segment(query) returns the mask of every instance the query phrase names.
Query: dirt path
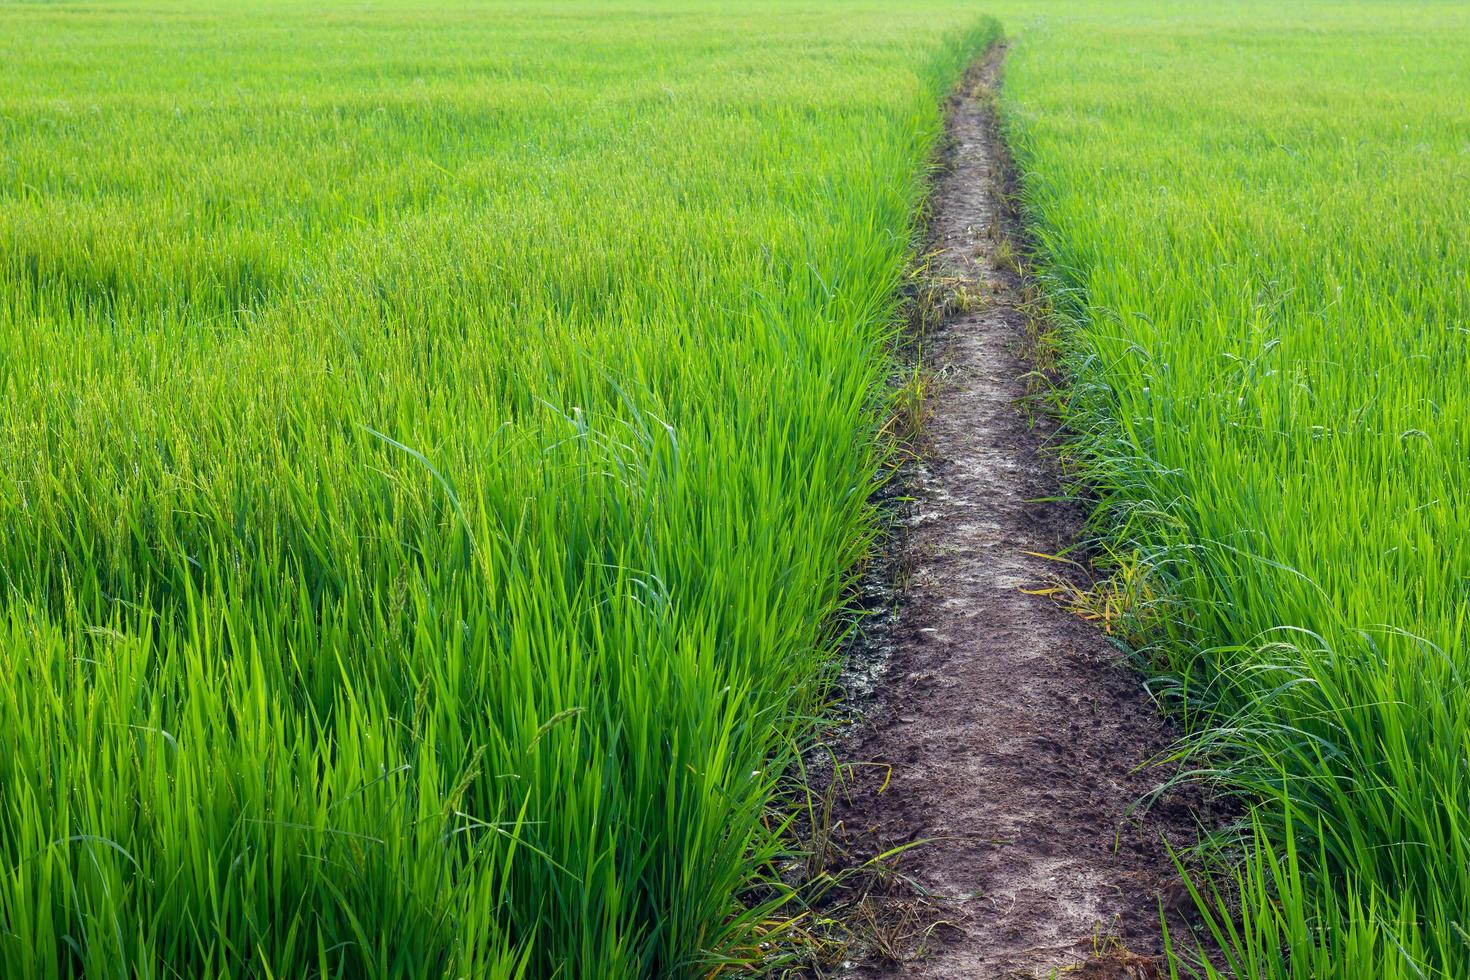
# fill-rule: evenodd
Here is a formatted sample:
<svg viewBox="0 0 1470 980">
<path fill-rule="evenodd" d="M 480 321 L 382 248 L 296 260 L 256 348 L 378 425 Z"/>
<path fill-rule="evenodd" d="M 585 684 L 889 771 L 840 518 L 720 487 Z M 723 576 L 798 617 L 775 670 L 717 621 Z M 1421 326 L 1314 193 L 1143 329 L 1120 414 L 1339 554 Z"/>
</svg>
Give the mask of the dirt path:
<svg viewBox="0 0 1470 980">
<path fill-rule="evenodd" d="M 950 317 L 926 341 L 925 366 L 938 375 L 924 457 L 915 485 L 916 516 L 904 547 L 910 574 L 904 606 L 885 643 L 893 649 L 879 700 L 848 744 L 847 758 L 881 764 L 859 768 L 847 802 L 837 808 L 839 841 L 860 856 L 923 838 L 934 841 L 901 855 L 899 883 L 870 898 L 872 919 L 891 929 L 886 952 L 912 953 L 922 932 L 912 911 L 913 896 L 929 893 L 928 908 L 948 923 L 933 930 L 922 956 L 900 965 L 873 955 L 854 975 L 953 978 L 1041 977 L 1092 960 L 1068 977 L 1151 977 L 1149 957 L 1159 951 L 1158 907 L 1183 895 L 1160 835 L 1179 845 L 1195 840 L 1191 808 L 1169 797 L 1138 823 L 1129 812 L 1162 776 L 1134 768 L 1169 745 L 1171 736 L 1139 682 L 1101 633 L 1048 601 L 1019 591 L 1056 577 L 1058 565 L 1026 555 L 1027 551 L 1054 553 L 1076 538 L 1079 513 L 1068 506 L 1031 502 L 1058 493 L 1057 473 L 1040 451 L 1052 428 L 1043 420 L 1032 426 L 1017 403 L 1025 394 L 1027 316 L 1020 310 L 1024 284 L 1006 257 L 1014 229 L 1004 205 L 1007 168 L 989 106 L 1005 52 L 999 47 L 970 76 L 951 106 L 952 159 L 933 200 L 932 236 L 944 270 L 981 286 L 983 309 Z"/>
</svg>

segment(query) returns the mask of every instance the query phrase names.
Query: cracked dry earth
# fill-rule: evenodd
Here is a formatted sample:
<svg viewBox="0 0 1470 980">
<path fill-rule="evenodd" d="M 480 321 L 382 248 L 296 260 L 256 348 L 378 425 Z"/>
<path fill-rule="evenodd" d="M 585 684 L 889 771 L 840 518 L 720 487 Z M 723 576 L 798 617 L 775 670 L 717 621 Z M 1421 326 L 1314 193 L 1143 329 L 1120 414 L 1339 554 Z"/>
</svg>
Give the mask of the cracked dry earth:
<svg viewBox="0 0 1470 980">
<path fill-rule="evenodd" d="M 1004 258 L 1016 226 L 1005 202 L 1008 165 L 990 107 L 1005 52 L 998 46 L 968 76 L 950 104 L 950 160 L 933 201 L 932 244 L 945 271 L 979 286 L 985 300 L 975 311 L 951 315 L 925 343 L 924 366 L 938 376 L 920 471 L 914 481 L 915 513 L 899 558 L 911 570 L 900 613 L 883 642 L 892 650 L 876 702 L 847 742 L 844 755 L 857 763 L 834 815 L 834 836 L 850 857 L 871 856 L 911 841 L 929 841 L 898 856 L 898 876 L 865 898 L 871 921 L 902 925 L 847 973 L 854 977 L 977 978 L 1047 977 L 1142 978 L 1158 976 L 1160 902 L 1177 908 L 1184 893 L 1163 840 L 1179 847 L 1194 843 L 1198 827 L 1191 791 L 1167 793 L 1141 816 L 1134 807 L 1167 776 L 1160 768 L 1138 768 L 1169 747 L 1174 737 L 1135 675 L 1100 631 L 1044 598 L 1021 592 L 1054 581 L 1061 566 L 1026 553 L 1056 553 L 1076 539 L 1081 514 L 1072 506 L 1040 501 L 1059 493 L 1058 474 L 1042 449 L 1055 426 L 1026 416 L 1018 402 L 1026 395 L 1024 282 Z"/>
</svg>

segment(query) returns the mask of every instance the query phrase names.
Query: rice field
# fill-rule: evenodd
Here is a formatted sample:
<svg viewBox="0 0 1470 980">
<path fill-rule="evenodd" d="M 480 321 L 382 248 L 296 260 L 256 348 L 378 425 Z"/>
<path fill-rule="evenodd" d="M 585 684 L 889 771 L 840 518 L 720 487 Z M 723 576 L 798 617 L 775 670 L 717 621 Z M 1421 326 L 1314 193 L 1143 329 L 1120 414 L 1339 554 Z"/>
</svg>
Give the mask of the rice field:
<svg viewBox="0 0 1470 980">
<path fill-rule="evenodd" d="M 1062 405 L 1074 432 L 1068 450 L 1096 499 L 1095 532 L 1131 591 L 1137 642 L 1162 673 L 1156 688 L 1186 710 L 1199 744 L 1194 764 L 1249 805 L 1250 828 L 1215 851 L 1219 874 L 1200 890 L 1238 977 L 1470 977 L 1469 699 L 1470 642 L 1470 235 L 1470 12 L 1462 3 L 1432 3 L 1172 4 L 1091 3 L 1081 9 L 1007 3 L 998 13 L 1021 40 L 1012 52 L 1005 109 L 1040 268 L 1065 329 L 1061 344 L 1072 379 Z"/>
<path fill-rule="evenodd" d="M 848 582 L 876 532 L 869 497 L 880 471 L 898 288 L 912 249 L 944 92 L 997 27 L 960 4 L 839 6 L 408 3 L 118 3 L 0 4 L 0 975 L 11 977 L 696 977 L 768 956 L 757 944 L 784 912 L 782 786 L 827 696 Z"/>
<path fill-rule="evenodd" d="M 1180 942 L 1174 976 L 1452 978 L 1470 976 L 1470 384 L 1470 8 L 1449 0 L 1296 4 L 1037 0 L 877 2 L 430 3 L 20 2 L 0 7 L 0 976 L 36 978 L 635 978 L 778 972 L 795 904 L 785 877 L 800 760 L 830 703 L 854 576 L 883 531 L 869 498 L 887 473 L 901 290 L 917 247 L 945 93 L 1003 29 L 1011 43 L 1002 107 L 1037 274 L 1054 314 L 1071 471 L 1094 504 L 1092 543 L 1129 613 L 1125 637 L 1190 735 L 1192 774 L 1238 798 L 1244 819 L 1205 847 L 1196 897 L 1222 956 L 1201 967 Z"/>
</svg>

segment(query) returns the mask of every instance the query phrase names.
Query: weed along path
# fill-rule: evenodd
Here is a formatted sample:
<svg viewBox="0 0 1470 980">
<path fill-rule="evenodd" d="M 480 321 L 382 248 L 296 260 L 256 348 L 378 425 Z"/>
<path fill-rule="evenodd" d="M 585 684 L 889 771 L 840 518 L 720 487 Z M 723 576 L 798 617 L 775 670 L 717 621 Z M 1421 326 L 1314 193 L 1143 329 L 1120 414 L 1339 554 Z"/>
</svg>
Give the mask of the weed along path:
<svg viewBox="0 0 1470 980">
<path fill-rule="evenodd" d="M 1024 281 L 1015 271 L 1013 230 L 1005 206 L 1006 163 L 990 109 L 1004 54 L 998 47 L 970 75 L 951 106 L 949 165 L 933 199 L 932 240 L 940 268 L 985 298 L 972 311 L 952 315 L 925 341 L 924 366 L 935 378 L 912 526 L 900 557 L 909 571 L 883 692 L 848 744 L 847 757 L 859 761 L 835 817 L 838 842 L 851 855 L 869 856 L 912 841 L 930 841 L 898 856 L 895 873 L 865 897 L 863 915 L 882 936 L 856 974 L 941 978 L 1044 977 L 1058 969 L 1087 964 L 1069 977 L 1155 976 L 1150 958 L 1160 951 L 1158 908 L 1182 892 L 1162 837 L 1177 846 L 1193 843 L 1196 825 L 1189 805 L 1168 797 L 1139 818 L 1134 807 L 1162 777 L 1137 767 L 1169 746 L 1172 737 L 1139 683 L 1101 633 L 1046 599 L 1022 592 L 1056 578 L 1060 566 L 1027 553 L 1055 553 L 1076 538 L 1079 514 L 1067 506 L 1037 501 L 1058 495 L 1058 476 L 1043 451 L 1050 423 L 1028 419 L 1020 403 L 1026 392 Z"/>
</svg>

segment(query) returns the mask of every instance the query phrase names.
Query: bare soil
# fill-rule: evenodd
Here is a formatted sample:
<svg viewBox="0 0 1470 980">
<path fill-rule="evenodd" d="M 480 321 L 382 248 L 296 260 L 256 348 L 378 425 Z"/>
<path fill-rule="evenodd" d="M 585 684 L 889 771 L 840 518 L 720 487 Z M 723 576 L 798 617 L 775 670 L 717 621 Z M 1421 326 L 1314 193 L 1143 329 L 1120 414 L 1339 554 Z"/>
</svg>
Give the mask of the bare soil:
<svg viewBox="0 0 1470 980">
<path fill-rule="evenodd" d="M 865 955 L 850 964 L 849 975 L 942 978 L 1078 977 L 1143 978 L 1158 976 L 1160 903 L 1175 917 L 1188 902 L 1164 842 L 1187 848 L 1197 840 L 1199 794 L 1173 790 L 1141 813 L 1136 806 L 1171 774 L 1148 763 L 1169 748 L 1175 737 L 1134 673 L 1102 632 L 1049 599 L 1022 592 L 1052 583 L 1064 566 L 1027 553 L 1055 554 L 1078 540 L 1082 511 L 1073 505 L 1045 502 L 1061 495 L 1059 473 L 1047 448 L 1055 423 L 1026 411 L 1029 286 L 1015 259 L 1022 247 L 1008 189 L 1012 175 L 991 107 L 1005 53 L 998 45 L 957 90 L 950 107 L 948 164 L 932 201 L 932 238 L 940 267 L 966 292 L 984 297 L 970 311 L 949 315 L 925 341 L 922 365 L 936 377 L 921 460 L 912 481 L 914 514 L 898 559 L 908 572 L 900 611 L 882 641 L 888 660 L 867 715 L 845 743 L 852 777 L 833 811 L 833 838 L 850 862 L 925 840 L 890 861 L 883 883 L 865 893 L 858 911 L 871 921 Z"/>
</svg>

